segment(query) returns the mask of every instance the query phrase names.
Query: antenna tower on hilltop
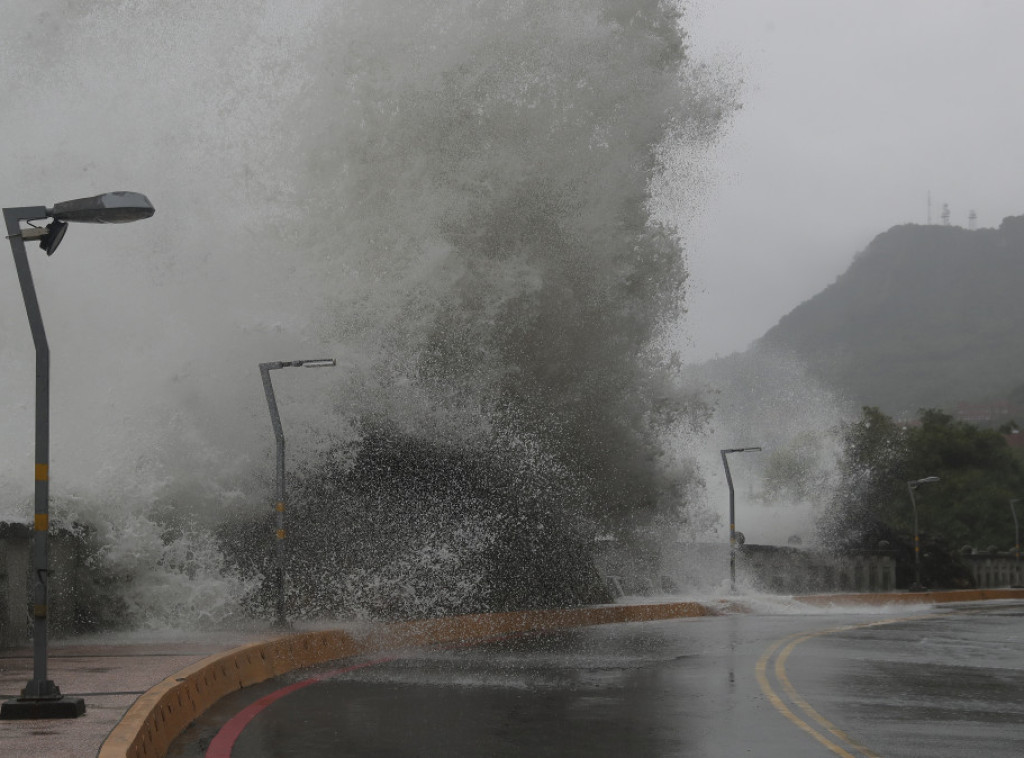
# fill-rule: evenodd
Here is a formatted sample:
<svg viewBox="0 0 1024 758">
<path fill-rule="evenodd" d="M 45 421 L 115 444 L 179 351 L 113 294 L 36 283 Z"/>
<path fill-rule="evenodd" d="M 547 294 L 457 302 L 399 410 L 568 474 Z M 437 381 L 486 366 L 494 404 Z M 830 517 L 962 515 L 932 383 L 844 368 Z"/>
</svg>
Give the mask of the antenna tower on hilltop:
<svg viewBox="0 0 1024 758">
<path fill-rule="evenodd" d="M 942 211 L 940 215 L 944 226 L 950 226 L 950 212 L 949 208 L 948 203 L 944 203 L 942 207 Z"/>
<path fill-rule="evenodd" d="M 977 215 L 974 209 L 971 209 L 968 215 L 968 222 L 970 230 L 975 230 L 977 227 Z"/>
</svg>

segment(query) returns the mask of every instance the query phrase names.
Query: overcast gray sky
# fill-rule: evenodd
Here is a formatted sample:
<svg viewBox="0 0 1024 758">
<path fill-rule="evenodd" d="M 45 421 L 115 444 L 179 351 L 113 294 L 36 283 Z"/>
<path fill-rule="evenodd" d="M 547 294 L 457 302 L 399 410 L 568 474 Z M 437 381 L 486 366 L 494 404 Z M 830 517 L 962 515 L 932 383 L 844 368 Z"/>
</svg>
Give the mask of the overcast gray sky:
<svg viewBox="0 0 1024 758">
<path fill-rule="evenodd" d="M 830 284 L 875 235 L 898 223 L 927 223 L 927 195 L 931 193 L 933 222 L 938 224 L 942 203 L 950 204 L 951 223 L 967 227 L 969 210 L 976 210 L 979 227 L 998 226 L 1004 216 L 1024 214 L 1024 3 L 1017 0 L 692 0 L 688 24 L 693 54 L 733 68 L 743 78 L 742 107 L 712 161 L 714 185 L 689 238 L 693 290 L 690 300 L 688 359 L 699 360 L 744 349 L 789 311 Z"/>
</svg>

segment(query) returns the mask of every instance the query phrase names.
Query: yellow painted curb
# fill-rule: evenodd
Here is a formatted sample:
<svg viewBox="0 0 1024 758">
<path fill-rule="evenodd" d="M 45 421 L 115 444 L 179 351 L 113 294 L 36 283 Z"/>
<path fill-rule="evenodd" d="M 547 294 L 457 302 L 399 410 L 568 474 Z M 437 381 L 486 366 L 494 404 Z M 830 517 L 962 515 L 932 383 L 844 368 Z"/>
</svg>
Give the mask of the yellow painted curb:
<svg viewBox="0 0 1024 758">
<path fill-rule="evenodd" d="M 171 743 L 194 720 L 223 697 L 235 691 L 294 670 L 352 656 L 408 647 L 445 643 L 478 641 L 510 634 L 601 624 L 707 616 L 746 610 L 741 606 L 725 604 L 715 607 L 692 601 L 660 604 L 607 606 L 470 615 L 382 625 L 361 636 L 338 630 L 301 633 L 250 644 L 209 657 L 163 680 L 137 699 L 101 746 L 97 758 L 164 758 Z"/>
<path fill-rule="evenodd" d="M 955 590 L 943 591 L 843 594 L 830 594 L 799 596 L 794 598 L 800 602 L 817 606 L 844 605 L 870 605 L 874 606 L 894 604 L 933 604 L 1010 599 L 1024 599 L 1024 589 L 982 589 L 980 590 Z"/>
</svg>

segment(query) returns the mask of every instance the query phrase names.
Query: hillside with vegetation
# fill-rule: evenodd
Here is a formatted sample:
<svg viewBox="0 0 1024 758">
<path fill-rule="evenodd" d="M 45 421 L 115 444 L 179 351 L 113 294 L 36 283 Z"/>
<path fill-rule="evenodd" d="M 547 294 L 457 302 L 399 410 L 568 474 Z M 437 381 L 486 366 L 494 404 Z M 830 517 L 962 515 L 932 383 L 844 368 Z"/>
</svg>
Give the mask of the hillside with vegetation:
<svg viewBox="0 0 1024 758">
<path fill-rule="evenodd" d="M 874 406 L 899 417 L 912 417 L 920 408 L 941 408 L 952 412 L 963 404 L 1024 398 L 1024 296 L 1024 216 L 1006 218 L 998 229 L 969 230 L 953 226 L 899 225 L 877 236 L 833 284 L 786 315 L 758 341 L 754 349 L 796 354 L 816 377 L 839 392 L 854 406 Z"/>
</svg>

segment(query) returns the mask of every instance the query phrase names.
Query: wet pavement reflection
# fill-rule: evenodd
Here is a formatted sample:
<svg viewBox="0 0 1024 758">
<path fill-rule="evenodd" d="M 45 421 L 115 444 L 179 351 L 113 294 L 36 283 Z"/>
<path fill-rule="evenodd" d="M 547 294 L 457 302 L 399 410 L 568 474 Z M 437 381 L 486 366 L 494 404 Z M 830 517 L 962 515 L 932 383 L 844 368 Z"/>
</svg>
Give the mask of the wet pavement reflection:
<svg viewBox="0 0 1024 758">
<path fill-rule="evenodd" d="M 183 735 L 168 754 L 177 758 L 205 755 L 211 739 L 236 713 L 267 694 L 314 676 L 323 677 L 272 702 L 242 729 L 230 755 L 249 758 L 300 756 L 787 756 L 1013 756 L 1024 754 L 1024 650 L 1018 643 L 1024 631 L 1024 604 L 987 603 L 955 608 L 812 614 L 757 614 L 603 626 L 553 633 L 528 635 L 474 647 L 401 651 L 391 660 L 340 673 L 337 666 L 305 671 L 239 692 L 218 704 Z"/>
</svg>

